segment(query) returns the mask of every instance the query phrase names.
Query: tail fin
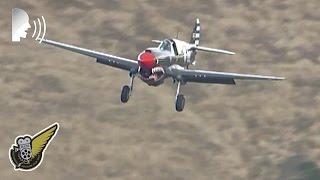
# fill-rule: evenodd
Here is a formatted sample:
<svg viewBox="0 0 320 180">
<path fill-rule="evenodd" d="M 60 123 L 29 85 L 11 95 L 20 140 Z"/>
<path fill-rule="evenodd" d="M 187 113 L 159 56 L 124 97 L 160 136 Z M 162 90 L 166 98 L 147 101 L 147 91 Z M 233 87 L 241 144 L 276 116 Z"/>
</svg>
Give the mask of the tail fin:
<svg viewBox="0 0 320 180">
<path fill-rule="evenodd" d="M 200 42 L 200 23 L 199 18 L 197 18 L 194 26 L 190 41 L 190 44 L 195 44 L 193 45 L 198 46 Z"/>
</svg>

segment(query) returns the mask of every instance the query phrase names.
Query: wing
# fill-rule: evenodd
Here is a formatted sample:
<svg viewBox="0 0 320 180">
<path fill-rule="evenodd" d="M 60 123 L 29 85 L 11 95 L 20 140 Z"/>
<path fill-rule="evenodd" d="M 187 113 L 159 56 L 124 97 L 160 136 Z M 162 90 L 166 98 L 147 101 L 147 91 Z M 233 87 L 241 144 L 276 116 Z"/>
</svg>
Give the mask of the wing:
<svg viewBox="0 0 320 180">
<path fill-rule="evenodd" d="M 71 51 L 81 54 L 91 57 L 96 58 L 98 63 L 104 64 L 107 65 L 121 69 L 130 71 L 130 70 L 138 67 L 138 62 L 133 60 L 116 56 L 99 52 L 83 48 L 67 44 L 50 40 L 44 39 L 43 38 L 42 42 L 47 44 L 50 45 L 65 49 Z"/>
<path fill-rule="evenodd" d="M 199 70 L 179 69 L 177 69 L 173 68 L 168 71 L 169 72 L 168 74 L 175 78 L 180 79 L 186 82 L 210 83 L 221 84 L 235 84 L 235 79 L 248 80 L 281 80 L 286 79 L 282 77 L 268 76 L 257 75 L 247 74 L 229 73 L 223 72 L 209 71 Z"/>
<path fill-rule="evenodd" d="M 56 124 L 48 128 L 42 132 L 32 139 L 32 157 L 34 157 L 43 151 L 45 147 L 46 147 L 48 143 L 52 138 L 56 132 L 58 125 Z"/>
</svg>

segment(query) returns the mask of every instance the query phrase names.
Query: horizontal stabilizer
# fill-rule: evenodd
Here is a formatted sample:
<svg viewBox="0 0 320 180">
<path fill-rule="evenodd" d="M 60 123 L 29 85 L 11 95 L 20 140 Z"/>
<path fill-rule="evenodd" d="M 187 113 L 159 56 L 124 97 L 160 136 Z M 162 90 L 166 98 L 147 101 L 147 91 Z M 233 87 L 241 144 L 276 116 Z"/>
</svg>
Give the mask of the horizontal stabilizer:
<svg viewBox="0 0 320 180">
<path fill-rule="evenodd" d="M 156 43 L 160 43 L 159 44 L 163 41 L 159 40 L 152 40 L 152 42 Z"/>
<path fill-rule="evenodd" d="M 211 52 L 225 54 L 230 55 L 234 55 L 235 53 L 230 51 L 219 49 L 210 48 L 201 46 L 196 46 L 192 48 L 202 51 Z"/>
</svg>

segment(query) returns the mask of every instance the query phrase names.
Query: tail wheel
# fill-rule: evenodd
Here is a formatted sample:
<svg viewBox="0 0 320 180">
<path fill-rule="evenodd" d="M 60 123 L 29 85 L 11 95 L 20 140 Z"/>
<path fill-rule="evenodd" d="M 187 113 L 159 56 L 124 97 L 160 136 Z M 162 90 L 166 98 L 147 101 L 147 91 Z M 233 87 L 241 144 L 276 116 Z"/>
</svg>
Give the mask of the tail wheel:
<svg viewBox="0 0 320 180">
<path fill-rule="evenodd" d="M 180 112 L 183 111 L 185 104 L 185 99 L 183 95 L 179 94 L 176 99 L 176 111 Z"/>
<path fill-rule="evenodd" d="M 121 94 L 121 102 L 123 103 L 127 103 L 129 99 L 130 95 L 130 91 L 131 91 L 129 86 L 125 85 L 127 86 L 123 86 Z"/>
</svg>

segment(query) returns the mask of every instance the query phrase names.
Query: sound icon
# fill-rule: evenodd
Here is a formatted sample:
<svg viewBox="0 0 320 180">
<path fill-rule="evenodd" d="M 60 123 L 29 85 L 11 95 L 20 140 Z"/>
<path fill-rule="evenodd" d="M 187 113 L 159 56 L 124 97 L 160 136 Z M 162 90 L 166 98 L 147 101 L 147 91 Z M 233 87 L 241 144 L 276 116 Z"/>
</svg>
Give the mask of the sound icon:
<svg viewBox="0 0 320 180">
<path fill-rule="evenodd" d="M 39 38 L 41 34 L 42 29 L 42 25 L 40 20 L 38 17 L 37 20 L 39 25 L 39 29 L 37 37 L 35 38 L 37 41 L 38 39 L 40 44 L 45 36 L 46 32 L 46 22 L 43 16 L 41 16 L 43 24 L 43 33 L 41 38 Z M 34 31 L 32 37 L 32 38 L 35 37 L 37 30 L 37 24 L 35 20 L 33 21 L 34 27 Z"/>
<path fill-rule="evenodd" d="M 21 9 L 15 8 L 13 9 L 12 10 L 12 42 L 20 42 L 20 38 L 26 38 L 27 34 L 26 30 L 27 31 L 31 27 L 29 23 L 29 17 L 27 13 L 23 10 Z M 33 38 L 41 43 L 46 33 L 46 22 L 43 16 L 41 16 L 42 21 L 38 18 L 37 17 L 38 27 L 35 19 L 33 22 L 34 27 L 34 31 L 32 37 Z M 41 35 L 43 29 L 43 33 L 41 37 Z M 43 27 L 42 29 L 42 25 L 43 23 Z M 37 32 L 37 36 L 36 35 Z"/>
</svg>

